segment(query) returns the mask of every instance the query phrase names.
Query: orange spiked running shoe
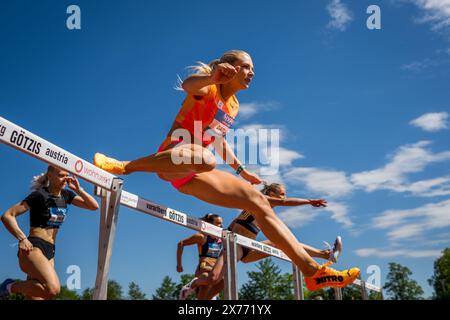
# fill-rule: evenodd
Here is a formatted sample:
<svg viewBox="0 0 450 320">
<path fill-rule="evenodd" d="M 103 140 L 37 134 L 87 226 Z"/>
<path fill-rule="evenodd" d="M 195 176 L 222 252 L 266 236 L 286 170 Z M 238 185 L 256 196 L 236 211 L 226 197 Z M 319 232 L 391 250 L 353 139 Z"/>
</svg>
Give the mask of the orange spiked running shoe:
<svg viewBox="0 0 450 320">
<path fill-rule="evenodd" d="M 308 290 L 313 291 L 326 287 L 337 287 L 342 288 L 353 283 L 360 275 L 360 268 L 353 268 L 346 270 L 338 271 L 327 266 L 330 265 L 326 263 L 320 267 L 316 273 L 311 277 L 305 277 L 305 283 Z"/>
<path fill-rule="evenodd" d="M 107 157 L 104 155 L 100 153 L 96 153 L 94 156 L 94 162 L 93 160 L 94 165 L 110 173 L 115 174 L 124 174 L 125 170 L 125 166 L 124 166 L 123 162 L 117 160 L 112 158 Z"/>
</svg>

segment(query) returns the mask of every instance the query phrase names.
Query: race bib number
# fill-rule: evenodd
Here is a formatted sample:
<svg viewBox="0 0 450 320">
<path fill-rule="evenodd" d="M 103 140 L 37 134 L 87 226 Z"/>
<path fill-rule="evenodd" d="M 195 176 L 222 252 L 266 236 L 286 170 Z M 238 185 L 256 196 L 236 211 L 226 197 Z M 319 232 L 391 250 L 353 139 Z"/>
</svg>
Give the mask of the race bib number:
<svg viewBox="0 0 450 320">
<path fill-rule="evenodd" d="M 205 133 L 206 133 L 212 137 L 212 136 L 217 137 L 224 137 L 228 132 L 231 128 L 234 122 L 234 118 L 229 115 L 221 110 L 222 109 L 218 109 L 214 119 L 208 127 Z"/>
<path fill-rule="evenodd" d="M 217 258 L 219 257 L 222 250 L 222 245 L 218 243 L 210 243 L 208 247 L 207 257 L 208 256 L 213 258 Z"/>
<path fill-rule="evenodd" d="M 67 214 L 67 208 L 64 208 L 53 207 L 49 208 L 50 213 L 50 217 L 48 222 L 48 226 L 58 227 L 61 226 L 65 219 Z"/>
</svg>

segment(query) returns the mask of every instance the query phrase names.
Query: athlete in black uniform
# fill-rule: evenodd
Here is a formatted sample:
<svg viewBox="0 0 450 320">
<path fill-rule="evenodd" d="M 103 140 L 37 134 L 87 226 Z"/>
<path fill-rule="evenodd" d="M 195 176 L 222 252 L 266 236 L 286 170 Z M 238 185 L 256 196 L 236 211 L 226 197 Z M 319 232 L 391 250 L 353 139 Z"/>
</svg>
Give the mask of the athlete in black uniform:
<svg viewBox="0 0 450 320">
<path fill-rule="evenodd" d="M 199 256 L 199 262 L 195 274 L 196 277 L 207 277 L 212 270 L 222 252 L 223 246 L 221 238 L 216 238 L 200 233 L 196 233 L 190 237 L 179 242 L 177 250 L 177 272 L 183 272 L 182 261 L 183 247 L 196 244 L 198 246 Z M 223 226 L 222 218 L 218 215 L 209 213 L 200 219 L 219 227 Z M 189 292 L 180 292 L 180 299 L 186 299 Z M 201 291 L 208 288 L 205 287 L 197 289 L 197 295 L 205 294 Z"/>
<path fill-rule="evenodd" d="M 33 183 L 34 191 L 18 204 L 10 208 L 2 215 L 1 220 L 10 233 L 19 240 L 19 248 L 18 255 L 20 268 L 27 276 L 27 281 L 15 281 L 11 279 L 5 280 L 0 286 L 0 299 L 5 298 L 12 293 L 23 293 L 27 299 L 52 299 L 60 292 L 60 283 L 54 267 L 55 241 L 58 231 L 68 215 L 68 205 L 72 204 L 81 208 L 97 211 L 98 207 L 96 200 L 81 188 L 77 179 L 64 170 L 49 166 L 46 173 L 34 178 Z M 30 210 L 30 230 L 28 238 L 19 227 L 16 217 Z M 71 190 L 64 189 L 67 185 Z"/>
</svg>

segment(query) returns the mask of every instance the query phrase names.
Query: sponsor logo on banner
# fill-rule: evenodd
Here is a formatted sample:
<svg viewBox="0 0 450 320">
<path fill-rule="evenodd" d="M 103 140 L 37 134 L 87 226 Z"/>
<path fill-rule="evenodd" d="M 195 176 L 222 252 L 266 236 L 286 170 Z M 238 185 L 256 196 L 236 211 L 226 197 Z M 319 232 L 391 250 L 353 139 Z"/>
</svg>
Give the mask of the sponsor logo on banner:
<svg viewBox="0 0 450 320">
<path fill-rule="evenodd" d="M 151 203 L 147 202 L 146 204 L 146 208 L 161 215 L 161 216 L 165 216 L 166 214 L 167 209 Z"/>
<path fill-rule="evenodd" d="M 192 226 L 199 227 L 199 221 L 195 218 L 187 217 L 187 224 Z M 202 220 L 201 222 L 203 222 Z"/>
<path fill-rule="evenodd" d="M 126 193 L 127 192 L 122 192 L 121 199 L 122 202 L 123 200 L 123 203 L 134 208 L 138 207 L 137 206 L 138 201 L 138 197 L 134 195 Z"/>
<path fill-rule="evenodd" d="M 6 127 L 1 124 L 0 125 L 0 136 L 3 137 L 6 131 Z"/>
<path fill-rule="evenodd" d="M 79 159 L 75 163 L 74 168 L 75 170 L 78 174 L 87 176 L 91 178 L 99 183 L 104 184 L 109 186 L 112 182 L 110 178 L 105 176 L 100 173 L 103 172 L 99 169 L 95 170 L 96 169 L 90 169 L 84 166 L 84 165 L 83 161 Z"/>
<path fill-rule="evenodd" d="M 46 156 L 64 164 L 67 165 L 68 161 L 68 157 L 63 153 L 58 152 L 60 151 L 55 151 L 49 148 L 47 148 L 45 154 Z"/>
<path fill-rule="evenodd" d="M 203 221 L 199 222 L 201 223 L 201 231 L 205 231 L 207 227 L 206 223 Z"/>
<path fill-rule="evenodd" d="M 175 210 L 171 209 L 168 208 L 167 210 L 166 217 L 170 220 L 180 224 L 186 225 L 185 216 L 185 215 L 176 212 Z"/>
<path fill-rule="evenodd" d="M 261 244 L 258 242 L 253 242 L 250 244 L 254 247 L 262 250 L 263 249 Z"/>
<path fill-rule="evenodd" d="M 77 160 L 75 164 L 75 170 L 77 173 L 81 173 L 81 172 L 83 169 L 83 162 L 81 160 Z"/>
<path fill-rule="evenodd" d="M 18 131 L 14 130 L 11 135 L 10 139 L 10 143 L 22 149 L 35 154 L 39 155 L 42 145 L 41 143 L 28 136 L 27 136 L 26 132 L 22 130 Z"/>
</svg>

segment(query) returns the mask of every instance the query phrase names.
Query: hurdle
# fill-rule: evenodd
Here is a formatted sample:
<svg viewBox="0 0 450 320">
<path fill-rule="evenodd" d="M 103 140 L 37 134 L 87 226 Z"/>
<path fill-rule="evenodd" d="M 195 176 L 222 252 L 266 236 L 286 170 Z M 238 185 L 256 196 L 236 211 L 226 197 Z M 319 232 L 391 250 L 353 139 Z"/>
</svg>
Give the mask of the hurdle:
<svg viewBox="0 0 450 320">
<path fill-rule="evenodd" d="M 294 292 L 296 300 L 304 300 L 304 296 L 303 285 L 304 283 L 302 274 L 298 268 L 284 252 L 279 249 L 261 242 L 243 236 L 221 228 L 192 216 L 174 209 L 156 203 L 126 191 L 122 191 L 120 204 L 129 208 L 178 225 L 218 238 L 222 238 L 224 246 L 224 296 L 225 300 L 238 300 L 237 269 L 237 246 L 240 245 L 250 249 L 259 251 L 273 257 L 292 263 L 292 268 Z M 358 279 L 352 284 L 360 287 L 362 292 L 362 297 L 365 301 L 369 298 L 365 289 L 376 291 L 382 293 L 381 288 L 375 286 Z M 342 300 L 342 289 L 335 287 L 335 300 Z M 104 197 L 104 190 L 100 187 L 96 187 L 95 192 L 98 196 Z"/>
<path fill-rule="evenodd" d="M 99 236 L 97 271 L 95 286 L 93 296 L 93 300 L 107 300 L 107 285 L 113 246 L 116 230 L 120 205 L 148 214 L 157 218 L 219 238 L 223 239 L 224 247 L 225 279 L 224 296 L 226 300 L 238 300 L 237 273 L 237 263 L 236 254 L 238 245 L 243 246 L 292 263 L 290 259 L 280 250 L 274 247 L 240 235 L 218 227 L 174 209 L 153 202 L 123 190 L 123 180 L 105 171 L 36 135 L 5 119 L 0 116 L 0 141 L 6 145 L 46 163 L 69 172 L 94 185 L 94 193 L 101 198 Z M 292 264 L 295 299 L 304 300 L 303 283 L 303 277 L 297 266 Z M 354 284 L 360 286 L 364 292 L 363 299 L 368 298 L 366 289 L 377 291 L 382 294 L 382 289 L 360 280 L 356 280 Z M 336 299 L 342 298 L 341 290 L 335 290 Z"/>
</svg>

